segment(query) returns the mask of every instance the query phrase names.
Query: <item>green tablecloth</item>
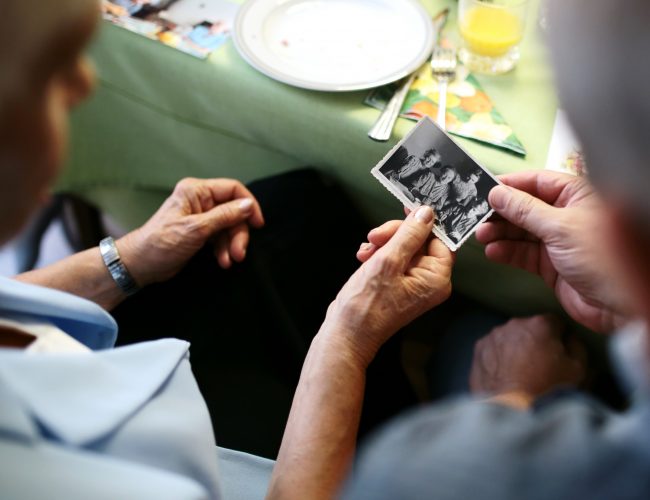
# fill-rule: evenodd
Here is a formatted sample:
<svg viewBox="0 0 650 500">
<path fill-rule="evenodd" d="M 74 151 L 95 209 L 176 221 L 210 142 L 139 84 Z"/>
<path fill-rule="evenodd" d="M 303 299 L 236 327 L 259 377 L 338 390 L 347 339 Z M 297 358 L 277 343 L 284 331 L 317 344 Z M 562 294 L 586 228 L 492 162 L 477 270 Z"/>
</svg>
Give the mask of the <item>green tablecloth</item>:
<svg viewBox="0 0 650 500">
<path fill-rule="evenodd" d="M 81 193 L 128 225 L 139 224 L 179 179 L 186 176 L 207 177 L 235 177 L 245 182 L 302 166 L 314 166 L 339 179 L 374 223 L 401 215 L 401 206 L 368 172 L 413 125 L 414 121 L 399 120 L 391 143 L 375 143 L 366 137 L 379 112 L 362 104 L 367 92 L 325 93 L 294 88 L 272 80 L 245 64 L 230 41 L 204 62 L 104 22 L 90 53 L 98 69 L 99 85 L 94 97 L 73 114 L 72 156 L 59 188 Z M 526 159 L 461 138 L 459 142 L 481 163 L 496 173 L 544 167 L 556 106 L 551 75 L 537 31 L 537 0 L 533 0 L 520 65 L 510 75 L 478 78 L 529 152 Z M 487 264 L 477 243 L 470 243 L 461 250 L 455 276 L 456 285 L 465 291 L 518 313 L 553 307 L 548 295 L 540 295 L 540 283 Z M 423 4 L 432 14 L 449 5 L 455 13 L 456 1 L 423 0 Z M 453 15 L 447 29 L 453 34 Z"/>
</svg>

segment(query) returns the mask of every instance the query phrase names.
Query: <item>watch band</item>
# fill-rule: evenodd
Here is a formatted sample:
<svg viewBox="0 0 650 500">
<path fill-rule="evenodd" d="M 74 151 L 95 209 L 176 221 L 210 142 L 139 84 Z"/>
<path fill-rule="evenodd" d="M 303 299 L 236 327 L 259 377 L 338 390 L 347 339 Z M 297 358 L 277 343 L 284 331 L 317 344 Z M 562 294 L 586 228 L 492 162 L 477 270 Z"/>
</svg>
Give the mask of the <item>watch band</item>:
<svg viewBox="0 0 650 500">
<path fill-rule="evenodd" d="M 109 236 L 101 240 L 99 244 L 99 248 L 104 262 L 111 276 L 121 290 L 127 295 L 131 295 L 137 292 L 139 288 L 135 281 L 122 262 L 113 238 Z"/>
</svg>

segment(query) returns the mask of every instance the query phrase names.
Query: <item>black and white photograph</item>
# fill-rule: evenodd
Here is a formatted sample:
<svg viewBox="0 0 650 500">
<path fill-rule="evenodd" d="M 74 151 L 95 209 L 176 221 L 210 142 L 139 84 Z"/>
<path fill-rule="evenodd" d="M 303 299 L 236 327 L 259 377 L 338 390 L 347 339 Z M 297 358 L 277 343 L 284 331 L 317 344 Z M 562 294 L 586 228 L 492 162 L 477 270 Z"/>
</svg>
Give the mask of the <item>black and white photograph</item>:
<svg viewBox="0 0 650 500">
<path fill-rule="evenodd" d="M 414 128 L 371 172 L 374 176 L 409 209 L 413 209 L 422 204 L 430 205 L 437 214 L 433 232 L 452 250 L 456 251 L 473 232 L 479 224 L 490 216 L 492 211 L 487 200 L 489 192 L 499 182 L 492 174 L 480 166 L 429 118 L 425 116 Z"/>
</svg>

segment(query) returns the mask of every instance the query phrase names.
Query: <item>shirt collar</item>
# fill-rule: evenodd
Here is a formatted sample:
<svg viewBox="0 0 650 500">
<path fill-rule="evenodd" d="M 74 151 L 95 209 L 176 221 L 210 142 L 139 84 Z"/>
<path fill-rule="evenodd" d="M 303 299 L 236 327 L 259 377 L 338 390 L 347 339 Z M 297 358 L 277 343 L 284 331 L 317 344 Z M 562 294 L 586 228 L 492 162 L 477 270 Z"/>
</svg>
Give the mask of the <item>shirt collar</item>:
<svg viewBox="0 0 650 500">
<path fill-rule="evenodd" d="M 56 290 L 29 284 L 6 278 L 0 278 L 0 316 L 5 312 L 16 314 L 22 314 L 47 320 L 80 342 L 92 349 L 105 349 L 113 346 L 117 335 L 117 325 L 114 319 L 103 309 L 94 303 L 76 296 Z"/>
<path fill-rule="evenodd" d="M 23 351 L 0 348 L 0 432 L 23 438 L 33 438 L 38 427 L 43 428 L 55 440 L 79 446 L 104 437 L 121 425 L 153 396 L 169 378 L 181 361 L 188 356 L 189 343 L 174 339 L 167 339 L 104 351 L 68 354 L 38 354 L 26 355 Z"/>
</svg>

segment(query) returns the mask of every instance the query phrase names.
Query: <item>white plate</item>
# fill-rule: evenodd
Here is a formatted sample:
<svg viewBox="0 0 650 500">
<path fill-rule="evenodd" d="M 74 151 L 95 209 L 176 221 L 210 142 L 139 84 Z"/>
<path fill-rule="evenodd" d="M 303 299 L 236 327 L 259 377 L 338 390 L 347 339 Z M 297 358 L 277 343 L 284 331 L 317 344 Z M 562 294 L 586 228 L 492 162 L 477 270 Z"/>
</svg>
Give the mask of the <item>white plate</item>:
<svg viewBox="0 0 650 500">
<path fill-rule="evenodd" d="M 255 68 L 270 77 L 288 84 L 304 88 L 327 91 L 348 91 L 374 87 L 397 80 L 414 71 L 425 61 L 431 52 L 434 41 L 432 20 L 417 0 L 248 0 L 241 8 L 236 18 L 233 38 L 238 51 Z"/>
</svg>

